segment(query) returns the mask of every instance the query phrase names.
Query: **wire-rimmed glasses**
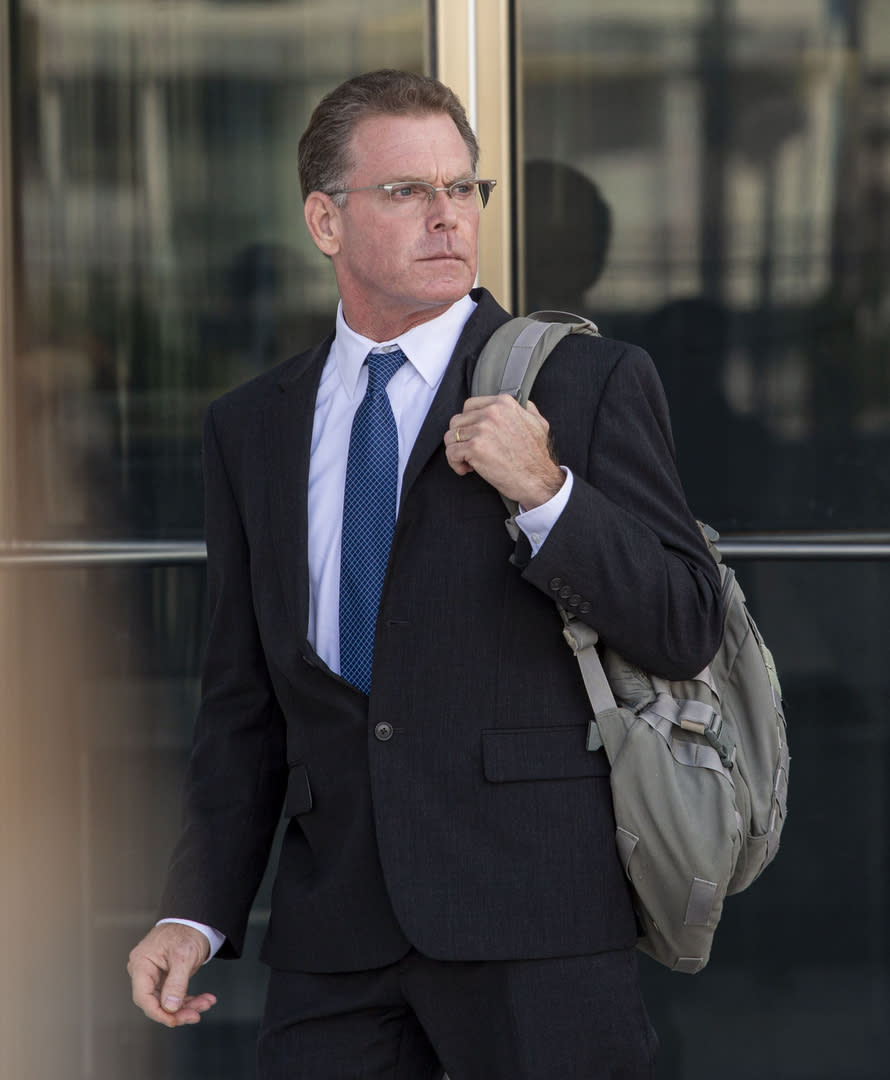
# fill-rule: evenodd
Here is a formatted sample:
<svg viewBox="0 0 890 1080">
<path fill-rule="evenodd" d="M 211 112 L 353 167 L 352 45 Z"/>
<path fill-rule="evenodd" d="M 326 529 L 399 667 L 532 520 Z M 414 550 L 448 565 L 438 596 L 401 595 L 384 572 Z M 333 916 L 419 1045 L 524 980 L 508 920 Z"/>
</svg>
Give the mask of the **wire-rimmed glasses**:
<svg viewBox="0 0 890 1080">
<path fill-rule="evenodd" d="M 444 186 L 436 186 L 427 182 L 413 180 L 409 181 L 397 181 L 364 187 L 328 192 L 330 196 L 344 195 L 356 192 L 377 190 L 386 192 L 391 203 L 395 206 L 424 208 L 430 205 L 438 192 L 443 192 L 454 202 L 459 205 L 473 205 L 478 200 L 482 207 L 486 206 L 497 181 L 492 179 L 466 178 Z"/>
</svg>

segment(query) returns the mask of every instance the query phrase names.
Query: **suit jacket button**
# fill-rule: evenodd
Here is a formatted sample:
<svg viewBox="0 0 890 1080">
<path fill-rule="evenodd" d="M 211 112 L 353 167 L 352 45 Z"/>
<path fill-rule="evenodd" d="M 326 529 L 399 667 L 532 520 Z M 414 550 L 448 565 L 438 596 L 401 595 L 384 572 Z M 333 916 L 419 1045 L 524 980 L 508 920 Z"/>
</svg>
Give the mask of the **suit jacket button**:
<svg viewBox="0 0 890 1080">
<path fill-rule="evenodd" d="M 588 601 L 583 601 L 579 607 L 579 611 L 584 614 L 590 613 L 591 609 L 591 605 Z"/>
<path fill-rule="evenodd" d="M 549 587 L 552 591 L 557 592 L 562 585 L 562 579 L 558 577 L 555 577 L 549 581 Z"/>
<path fill-rule="evenodd" d="M 380 741 L 387 741 L 393 737 L 394 730 L 391 724 L 387 722 L 378 722 L 374 729 L 374 736 Z"/>
<path fill-rule="evenodd" d="M 581 601 L 581 598 L 579 594 L 573 594 L 570 598 L 568 602 L 570 607 L 578 607 Z"/>
<path fill-rule="evenodd" d="M 563 599 L 568 599 L 572 595 L 572 591 L 570 587 L 566 585 L 562 587 L 559 591 L 559 596 Z"/>
</svg>

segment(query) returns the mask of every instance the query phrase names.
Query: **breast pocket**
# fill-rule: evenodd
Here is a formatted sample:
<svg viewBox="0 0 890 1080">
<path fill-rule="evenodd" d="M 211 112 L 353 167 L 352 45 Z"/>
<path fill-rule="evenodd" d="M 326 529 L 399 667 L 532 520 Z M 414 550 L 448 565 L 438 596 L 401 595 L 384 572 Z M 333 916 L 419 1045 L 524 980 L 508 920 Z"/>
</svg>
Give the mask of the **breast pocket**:
<svg viewBox="0 0 890 1080">
<path fill-rule="evenodd" d="M 488 729 L 482 732 L 482 752 L 484 776 L 489 781 L 498 783 L 503 782 L 601 777 L 607 777 L 610 771 L 608 760 L 603 750 L 593 752 L 586 750 L 587 724 L 552 727 Z"/>
</svg>

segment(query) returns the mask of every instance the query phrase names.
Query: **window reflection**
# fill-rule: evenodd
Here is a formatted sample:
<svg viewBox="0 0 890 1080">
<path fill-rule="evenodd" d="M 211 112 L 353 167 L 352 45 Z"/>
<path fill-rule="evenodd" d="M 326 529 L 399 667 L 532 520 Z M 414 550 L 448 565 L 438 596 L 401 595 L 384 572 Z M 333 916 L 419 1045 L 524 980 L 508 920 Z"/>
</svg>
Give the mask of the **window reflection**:
<svg viewBox="0 0 890 1080">
<path fill-rule="evenodd" d="M 754 0 L 699 0 L 587 5 L 558 0 L 546 7 L 523 5 L 523 97 L 526 164 L 527 307 L 574 307 L 594 319 L 605 333 L 647 346 L 656 361 L 671 401 L 681 470 L 693 509 L 723 530 L 887 528 L 890 524 L 890 337 L 890 170 L 887 86 L 890 81 L 890 10 L 880 2 L 824 4 L 806 0 L 767 6 Z M 561 170 L 567 202 L 551 199 L 541 169 Z M 596 217 L 590 214 L 595 192 L 602 205 Z M 607 239 L 608 262 L 599 267 Z"/>
<path fill-rule="evenodd" d="M 311 109 L 324 92 L 356 71 L 379 65 L 423 70 L 427 5 L 419 0 L 291 0 L 174 5 L 146 0 L 17 0 L 11 7 L 18 62 L 13 72 L 19 312 L 16 401 L 23 482 L 18 493 L 17 533 L 28 538 L 198 538 L 201 531 L 200 426 L 204 405 L 221 391 L 327 335 L 336 303 L 333 278 L 306 238 L 296 167 L 296 147 Z"/>
</svg>

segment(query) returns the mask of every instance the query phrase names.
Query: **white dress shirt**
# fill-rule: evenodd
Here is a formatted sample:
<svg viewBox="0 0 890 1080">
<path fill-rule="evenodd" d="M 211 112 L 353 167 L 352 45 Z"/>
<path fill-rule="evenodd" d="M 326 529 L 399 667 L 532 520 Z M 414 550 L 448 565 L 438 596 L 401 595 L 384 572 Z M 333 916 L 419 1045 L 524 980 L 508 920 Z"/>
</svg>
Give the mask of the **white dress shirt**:
<svg viewBox="0 0 890 1080">
<path fill-rule="evenodd" d="M 397 428 L 399 444 L 398 498 L 406 463 L 434 398 L 461 333 L 477 304 L 467 295 L 441 315 L 415 327 L 390 342 L 375 342 L 353 331 L 345 321 L 341 304 L 338 308 L 335 337 L 323 370 L 316 399 L 309 469 L 308 506 L 308 556 L 310 584 L 308 639 L 329 669 L 339 673 L 339 585 L 343 500 L 349 443 L 353 418 L 366 391 L 368 375 L 365 359 L 370 351 L 397 345 L 408 358 L 386 386 Z M 529 539 L 533 557 L 545 541 L 567 501 L 573 485 L 572 473 L 565 468 L 566 480 L 557 494 L 547 503 L 517 515 L 516 522 Z M 184 919 L 162 919 L 195 927 L 209 937 L 212 957 L 224 941 L 224 936 L 209 926 Z"/>
</svg>

